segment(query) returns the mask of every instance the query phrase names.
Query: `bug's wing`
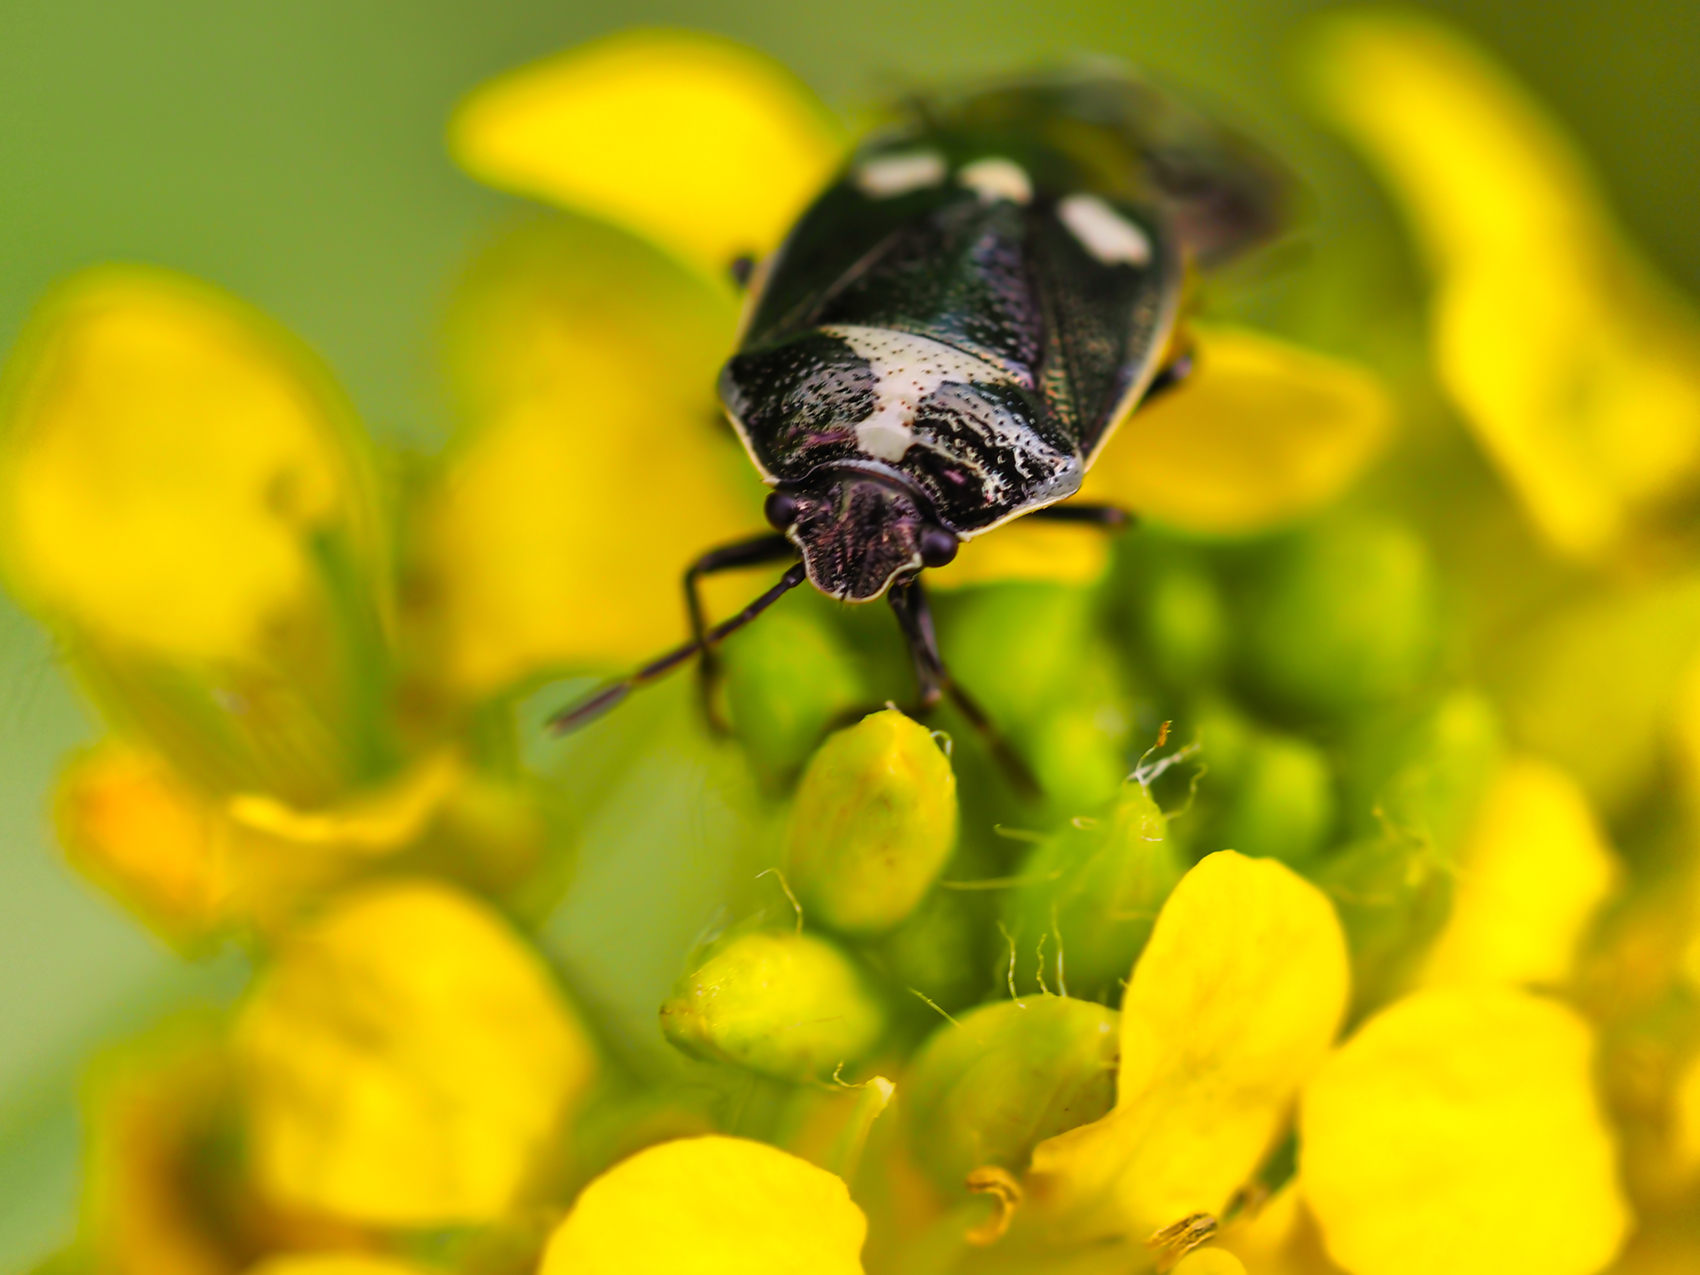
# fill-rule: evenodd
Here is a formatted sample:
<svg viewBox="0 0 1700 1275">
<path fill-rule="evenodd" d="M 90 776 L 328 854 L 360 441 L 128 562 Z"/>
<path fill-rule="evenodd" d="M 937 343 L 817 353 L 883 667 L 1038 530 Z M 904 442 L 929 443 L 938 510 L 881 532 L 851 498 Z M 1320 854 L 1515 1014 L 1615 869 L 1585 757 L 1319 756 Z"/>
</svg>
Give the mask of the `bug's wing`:
<svg viewBox="0 0 1700 1275">
<path fill-rule="evenodd" d="M 1040 388 L 1054 417 L 1068 428 L 1080 453 L 1089 463 L 1116 424 L 1135 406 L 1159 368 L 1175 323 L 1182 261 L 1175 241 L 1152 210 L 1087 196 L 1036 206 L 1030 213 L 1029 239 L 1035 289 L 1043 311 L 1046 346 L 1041 362 Z M 1120 256 L 1109 249 L 1122 235 Z"/>
<path fill-rule="evenodd" d="M 1276 235 L 1288 217 L 1294 185 L 1286 170 L 1248 137 L 1198 111 L 1116 61 L 1095 59 L 1044 75 L 981 88 L 960 95 L 914 100 L 907 104 L 908 119 L 899 131 L 943 132 L 959 137 L 1027 144 L 1042 152 L 1068 157 L 1072 173 L 1051 183 L 1062 189 L 1090 189 L 1110 197 L 1159 205 L 1193 259 L 1205 266 L 1216 265 Z"/>
</svg>

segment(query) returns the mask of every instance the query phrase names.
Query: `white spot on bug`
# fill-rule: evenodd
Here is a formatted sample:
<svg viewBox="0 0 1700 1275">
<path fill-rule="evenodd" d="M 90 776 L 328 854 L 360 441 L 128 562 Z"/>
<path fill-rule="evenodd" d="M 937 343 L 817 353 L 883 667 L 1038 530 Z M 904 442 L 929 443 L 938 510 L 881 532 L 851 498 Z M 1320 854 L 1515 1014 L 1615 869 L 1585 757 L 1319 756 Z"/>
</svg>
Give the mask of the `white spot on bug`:
<svg viewBox="0 0 1700 1275">
<path fill-rule="evenodd" d="M 915 440 L 912 426 L 913 412 L 905 410 L 905 405 L 894 401 L 882 405 L 873 415 L 856 426 L 857 445 L 860 451 L 871 457 L 893 463 L 900 461 Z"/>
<path fill-rule="evenodd" d="M 1024 205 L 1031 201 L 1033 192 L 1030 178 L 1024 169 L 1013 161 L 1002 157 L 990 157 L 975 161 L 963 167 L 957 174 L 957 180 L 963 186 L 973 190 L 983 203 L 991 203 L 1001 199 Z"/>
<path fill-rule="evenodd" d="M 1060 201 L 1057 207 L 1058 217 L 1088 252 L 1101 263 L 1143 266 L 1151 263 L 1152 245 L 1147 233 L 1096 195 L 1074 194 Z"/>
<path fill-rule="evenodd" d="M 867 456 L 892 463 L 899 461 L 915 441 L 913 424 L 920 402 L 935 394 L 946 382 L 966 384 L 1015 383 L 1008 373 L 980 358 L 928 337 L 880 328 L 847 325 L 824 327 L 820 331 L 839 337 L 868 362 L 875 377 L 875 411 L 856 425 L 857 446 Z"/>
<path fill-rule="evenodd" d="M 949 171 L 944 157 L 935 151 L 915 151 L 879 156 L 868 160 L 857 166 L 853 179 L 856 186 L 864 195 L 874 199 L 893 198 L 919 189 L 939 185 Z"/>
</svg>

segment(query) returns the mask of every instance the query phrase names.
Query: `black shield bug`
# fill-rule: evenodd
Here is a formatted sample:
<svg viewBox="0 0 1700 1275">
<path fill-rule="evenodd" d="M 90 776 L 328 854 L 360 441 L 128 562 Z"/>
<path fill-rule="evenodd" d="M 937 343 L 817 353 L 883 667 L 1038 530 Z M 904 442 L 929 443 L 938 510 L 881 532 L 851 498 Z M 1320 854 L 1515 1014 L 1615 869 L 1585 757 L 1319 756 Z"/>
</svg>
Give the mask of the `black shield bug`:
<svg viewBox="0 0 1700 1275">
<path fill-rule="evenodd" d="M 948 694 L 975 725 L 990 732 L 984 714 L 951 678 L 939 654 L 920 575 L 953 559 L 960 543 L 1025 515 L 1120 526 L 1128 516 L 1113 508 L 1065 504 L 1118 424 L 1143 402 L 1182 379 L 1191 363 L 1176 324 L 1189 269 L 1210 266 L 1271 235 L 1286 183 L 1262 152 L 1122 70 L 1100 66 L 907 104 L 896 124 L 869 139 L 752 276 L 737 348 L 720 375 L 720 400 L 771 492 L 765 508 L 774 532 L 706 553 L 685 575 L 692 640 L 554 717 L 557 730 L 579 725 L 700 652 L 708 673 L 714 646 L 806 579 L 824 594 L 853 603 L 888 597 L 912 651 L 922 708 Z M 740 614 L 710 627 L 697 592 L 705 573 L 800 558 Z"/>
</svg>

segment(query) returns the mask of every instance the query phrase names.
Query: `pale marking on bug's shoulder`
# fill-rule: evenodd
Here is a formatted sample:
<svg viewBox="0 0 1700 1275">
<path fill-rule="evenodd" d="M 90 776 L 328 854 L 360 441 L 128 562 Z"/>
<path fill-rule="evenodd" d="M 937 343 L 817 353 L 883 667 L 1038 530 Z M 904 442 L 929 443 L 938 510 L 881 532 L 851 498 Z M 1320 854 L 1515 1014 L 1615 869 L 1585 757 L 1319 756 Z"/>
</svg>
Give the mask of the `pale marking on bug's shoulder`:
<svg viewBox="0 0 1700 1275">
<path fill-rule="evenodd" d="M 894 463 L 902 458 L 914 441 L 913 422 L 920 403 L 947 382 L 970 384 L 1015 383 L 1008 373 L 982 359 L 935 340 L 917 335 L 874 327 L 843 325 L 822 327 L 820 331 L 844 340 L 859 357 L 867 361 L 875 377 L 875 410 L 856 425 L 857 446 L 866 456 Z"/>
<path fill-rule="evenodd" d="M 1032 200 L 1032 186 L 1029 176 L 1023 168 L 1012 160 L 1001 157 L 988 157 L 966 165 L 957 173 L 957 180 L 963 186 L 973 190 L 984 204 L 1004 199 L 1023 206 Z"/>
<path fill-rule="evenodd" d="M 1099 197 L 1090 194 L 1075 194 L 1061 200 L 1057 206 L 1058 217 L 1087 251 L 1100 263 L 1142 266 L 1151 263 L 1152 243 L 1145 232 Z"/>
<path fill-rule="evenodd" d="M 893 198 L 919 189 L 939 185 L 944 179 L 948 170 L 945 158 L 936 151 L 925 150 L 877 156 L 856 166 L 853 177 L 854 183 L 863 194 L 874 199 Z"/>
</svg>

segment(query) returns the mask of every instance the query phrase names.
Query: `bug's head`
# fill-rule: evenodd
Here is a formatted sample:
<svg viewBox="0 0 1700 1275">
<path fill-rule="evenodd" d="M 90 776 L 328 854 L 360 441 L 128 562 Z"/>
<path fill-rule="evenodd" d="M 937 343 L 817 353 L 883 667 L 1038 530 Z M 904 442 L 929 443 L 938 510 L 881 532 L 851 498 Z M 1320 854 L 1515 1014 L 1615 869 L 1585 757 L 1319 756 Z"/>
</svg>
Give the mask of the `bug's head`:
<svg viewBox="0 0 1700 1275">
<path fill-rule="evenodd" d="M 900 485 L 861 473 L 839 472 L 818 476 L 803 484 L 783 486 L 768 497 L 766 509 L 769 521 L 800 548 L 810 582 L 823 593 L 849 602 L 877 600 L 893 582 L 925 567 L 942 566 L 955 556 L 959 539 L 927 516 L 917 496 Z"/>
</svg>

